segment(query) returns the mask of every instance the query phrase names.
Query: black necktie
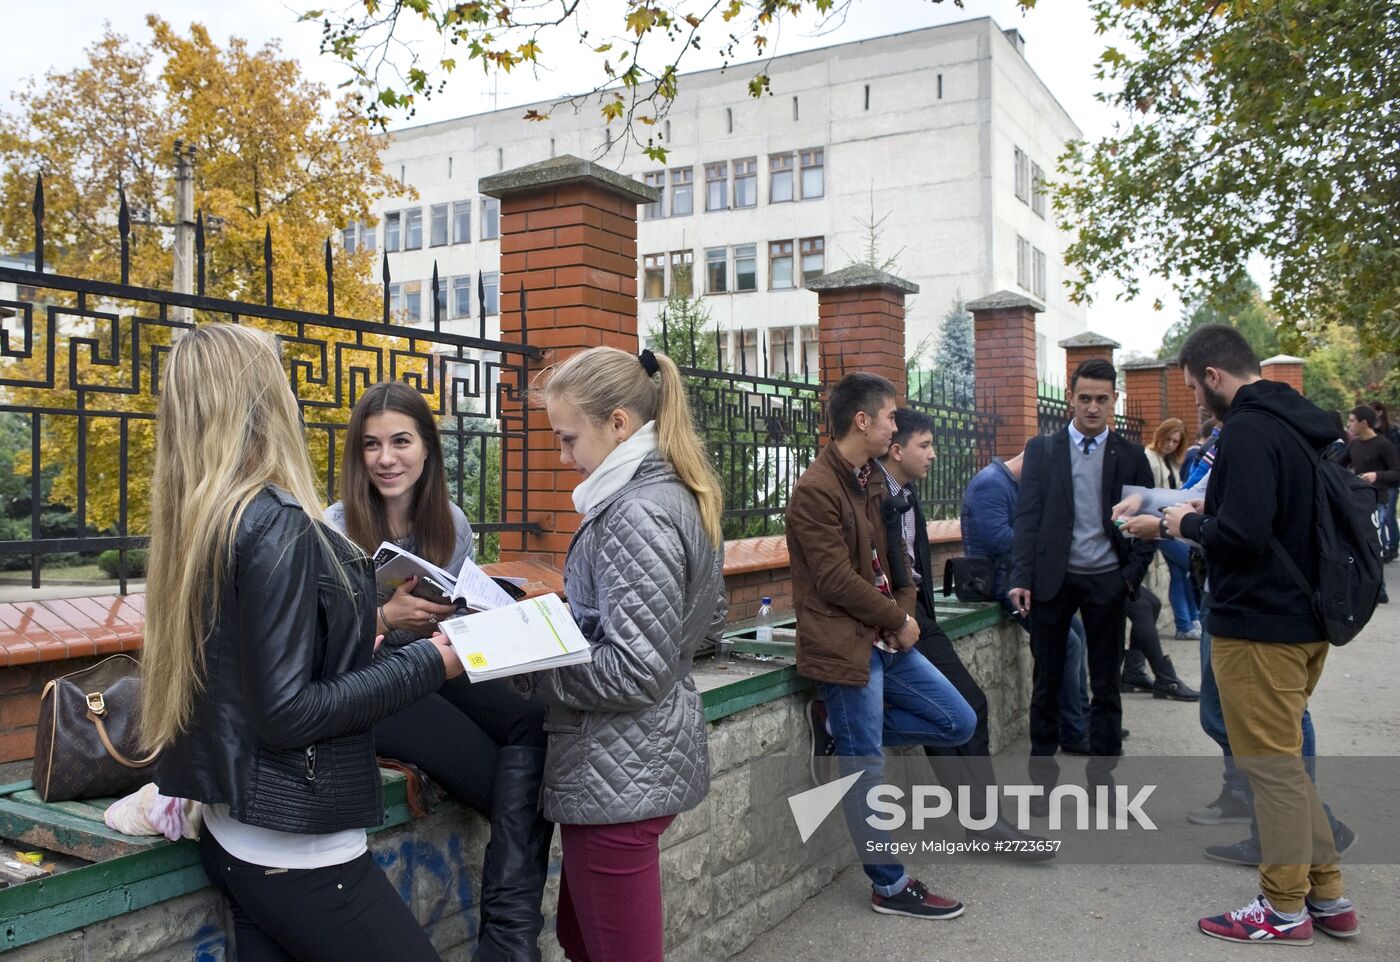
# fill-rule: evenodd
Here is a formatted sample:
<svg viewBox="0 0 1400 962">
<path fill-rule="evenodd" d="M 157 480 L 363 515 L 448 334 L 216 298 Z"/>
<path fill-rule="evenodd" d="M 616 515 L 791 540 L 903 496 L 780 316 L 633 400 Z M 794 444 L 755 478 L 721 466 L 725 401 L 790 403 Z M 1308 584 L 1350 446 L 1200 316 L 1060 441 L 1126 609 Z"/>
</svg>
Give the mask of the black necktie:
<svg viewBox="0 0 1400 962">
<path fill-rule="evenodd" d="M 1085 456 L 1089 456 L 1095 439 L 1088 436 L 1082 437 L 1081 445 Z"/>
</svg>

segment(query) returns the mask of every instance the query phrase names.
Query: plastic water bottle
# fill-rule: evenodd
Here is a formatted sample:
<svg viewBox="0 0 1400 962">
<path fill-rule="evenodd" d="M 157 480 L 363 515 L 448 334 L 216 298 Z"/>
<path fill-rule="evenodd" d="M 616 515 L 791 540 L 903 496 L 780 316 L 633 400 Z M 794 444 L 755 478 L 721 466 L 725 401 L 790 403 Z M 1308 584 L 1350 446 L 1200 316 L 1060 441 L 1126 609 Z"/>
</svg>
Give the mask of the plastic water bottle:
<svg viewBox="0 0 1400 962">
<path fill-rule="evenodd" d="M 758 643 L 771 643 L 773 639 L 773 622 L 772 601 L 771 597 L 763 597 L 757 616 L 755 638 Z"/>
</svg>

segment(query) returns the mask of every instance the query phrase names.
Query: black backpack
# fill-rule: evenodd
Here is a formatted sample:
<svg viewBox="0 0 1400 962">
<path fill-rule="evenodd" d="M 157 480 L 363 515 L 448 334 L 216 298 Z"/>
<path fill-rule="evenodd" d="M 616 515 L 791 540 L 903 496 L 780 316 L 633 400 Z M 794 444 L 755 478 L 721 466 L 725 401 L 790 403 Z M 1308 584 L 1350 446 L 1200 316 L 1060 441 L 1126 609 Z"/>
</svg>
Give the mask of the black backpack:
<svg viewBox="0 0 1400 962">
<path fill-rule="evenodd" d="M 1316 585 L 1311 584 L 1275 536 L 1270 545 L 1295 583 L 1311 598 L 1314 612 L 1332 645 L 1345 645 L 1365 627 L 1374 613 L 1384 583 L 1378 520 L 1378 495 L 1373 487 L 1342 465 L 1318 452 L 1287 422 L 1277 418 L 1304 449 L 1314 464 L 1315 486 L 1314 520 L 1318 541 L 1318 577 Z"/>
</svg>

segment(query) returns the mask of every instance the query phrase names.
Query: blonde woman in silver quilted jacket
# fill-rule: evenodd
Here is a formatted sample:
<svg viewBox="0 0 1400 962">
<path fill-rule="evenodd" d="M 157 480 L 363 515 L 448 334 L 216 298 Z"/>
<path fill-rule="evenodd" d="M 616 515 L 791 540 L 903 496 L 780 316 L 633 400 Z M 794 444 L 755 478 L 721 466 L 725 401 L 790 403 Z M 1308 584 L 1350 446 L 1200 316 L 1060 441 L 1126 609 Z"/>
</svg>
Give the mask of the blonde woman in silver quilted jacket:
<svg viewBox="0 0 1400 962">
<path fill-rule="evenodd" d="M 563 461 L 582 475 L 572 499 L 583 519 L 566 558 L 565 588 L 574 618 L 592 645 L 592 662 L 535 674 L 533 683 L 549 705 L 547 762 L 542 802 L 545 816 L 560 825 L 564 853 L 556 933 L 568 959 L 574 962 L 661 962 L 663 943 L 659 839 L 676 815 L 701 803 L 709 788 L 709 764 L 703 707 L 689 670 L 698 645 L 722 629 L 726 605 L 722 575 L 721 497 L 718 480 L 694 427 L 680 374 L 671 359 L 645 350 L 639 357 L 611 348 L 595 348 L 575 355 L 548 373 L 542 392 Z"/>
</svg>

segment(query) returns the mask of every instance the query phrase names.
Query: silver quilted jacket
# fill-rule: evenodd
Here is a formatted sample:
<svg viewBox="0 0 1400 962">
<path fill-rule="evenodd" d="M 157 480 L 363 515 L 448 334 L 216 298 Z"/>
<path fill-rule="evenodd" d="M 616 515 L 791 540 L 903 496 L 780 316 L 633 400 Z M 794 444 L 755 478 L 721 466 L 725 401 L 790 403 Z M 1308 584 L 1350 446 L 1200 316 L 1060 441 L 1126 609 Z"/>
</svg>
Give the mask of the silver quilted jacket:
<svg viewBox="0 0 1400 962">
<path fill-rule="evenodd" d="M 723 552 L 706 537 L 695 498 L 658 454 L 645 459 L 628 485 L 590 510 L 571 543 L 565 567 L 565 587 L 572 614 L 593 648 L 592 662 L 535 674 L 535 686 L 548 704 L 548 751 L 542 801 L 544 816 L 560 824 L 602 824 L 634 821 L 679 813 L 700 804 L 709 789 L 709 761 L 703 705 L 690 673 L 694 652 L 703 640 L 720 636 L 727 607 L 722 571 Z"/>
</svg>

